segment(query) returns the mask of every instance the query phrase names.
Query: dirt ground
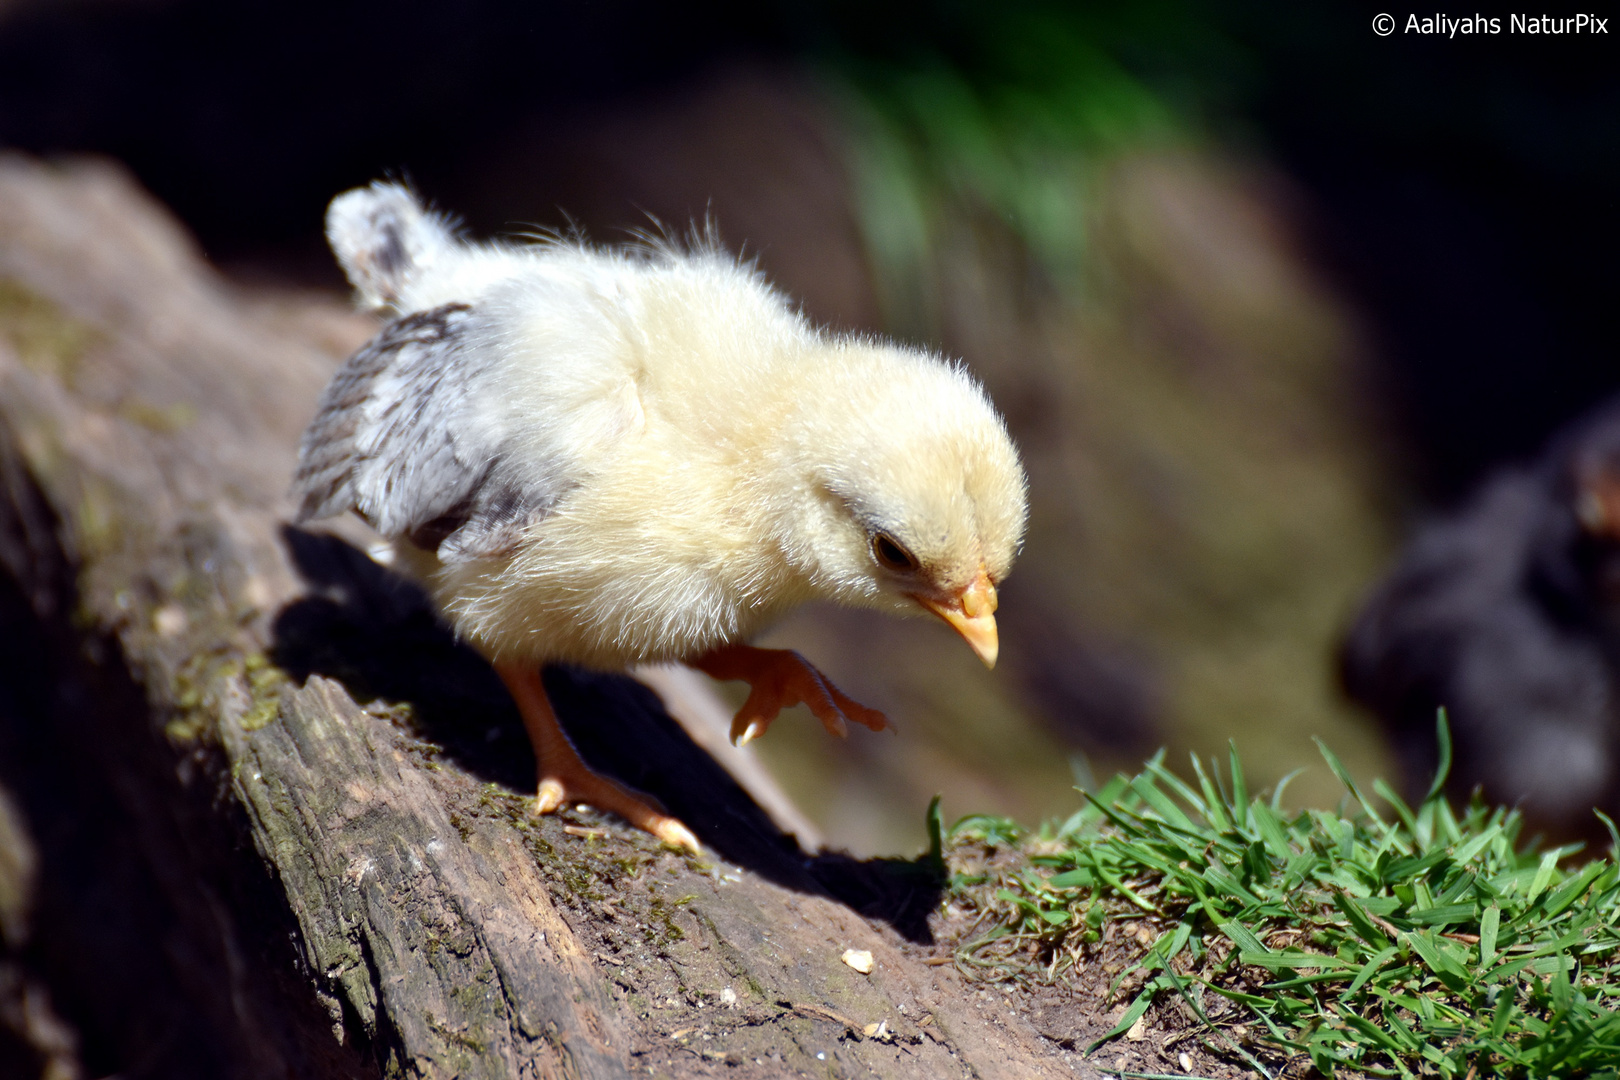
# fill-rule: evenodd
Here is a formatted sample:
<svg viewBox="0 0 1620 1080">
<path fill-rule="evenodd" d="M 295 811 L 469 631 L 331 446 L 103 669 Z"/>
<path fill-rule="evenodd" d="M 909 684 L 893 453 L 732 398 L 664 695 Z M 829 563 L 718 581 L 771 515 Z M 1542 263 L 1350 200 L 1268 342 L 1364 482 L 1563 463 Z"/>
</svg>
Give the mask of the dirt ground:
<svg viewBox="0 0 1620 1080">
<path fill-rule="evenodd" d="M 589 811 L 566 810 L 560 816 L 558 832 L 588 850 L 599 875 L 586 883 L 576 879 L 553 892 L 566 918 L 615 985 L 639 1025 L 632 1051 L 633 1071 L 653 1077 L 849 1077 L 869 1075 L 874 1051 L 881 1050 L 902 1075 L 934 1076 L 939 1058 L 925 1059 L 923 1049 L 943 1049 L 952 1058 L 967 1015 L 978 1027 L 973 1041 L 988 1041 L 1017 1076 L 1018 1063 L 1049 1062 L 1077 1077 L 1148 1075 L 1231 1078 L 1259 1076 L 1236 1053 L 1217 1053 L 1183 1002 L 1157 1003 L 1134 1029 L 1087 1054 L 1088 1047 L 1118 1024 L 1141 981 L 1116 978 L 1143 954 L 1158 932 L 1137 919 L 1106 923 L 1101 940 L 1067 973 L 1049 981 L 997 966 L 978 970 L 956 956 L 959 948 L 984 931 L 971 892 L 945 898 L 928 919 L 929 942 L 910 941 L 890 927 L 875 924 L 881 935 L 923 975 L 925 990 L 897 1003 L 898 1016 L 844 1015 L 821 1000 L 760 1000 L 758 987 L 728 976 L 727 944 L 703 902 L 716 886 L 741 885 L 742 873 L 726 864 L 664 852 L 651 862 L 637 862 L 640 845 L 614 821 Z M 1200 1004 L 1223 1031 L 1282 1077 L 1314 1076 L 1306 1059 L 1293 1063 L 1254 1042 L 1236 1007 L 1209 993 Z M 982 853 L 958 850 L 952 868 L 983 864 Z M 955 1029 L 942 1034 L 940 1000 L 949 1000 Z M 964 1065 L 960 1076 L 979 1075 Z"/>
</svg>

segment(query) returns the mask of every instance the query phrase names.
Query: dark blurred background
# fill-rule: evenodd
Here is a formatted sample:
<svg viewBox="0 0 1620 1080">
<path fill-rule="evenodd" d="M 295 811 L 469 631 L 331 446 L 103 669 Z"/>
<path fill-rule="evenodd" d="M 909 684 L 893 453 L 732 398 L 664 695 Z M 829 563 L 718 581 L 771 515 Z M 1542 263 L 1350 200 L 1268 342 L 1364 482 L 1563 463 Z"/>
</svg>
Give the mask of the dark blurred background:
<svg viewBox="0 0 1620 1080">
<path fill-rule="evenodd" d="M 1000 402 L 1028 458 L 1035 498 L 1029 549 L 1003 600 L 1007 664 L 990 676 L 936 629 L 813 611 L 776 632 L 899 719 L 902 737 L 829 746 L 809 724 L 777 725 L 763 752 L 835 840 L 871 851 L 916 842 L 929 793 L 946 790 L 947 814 L 992 809 L 1034 818 L 1072 806 L 1075 779 L 1135 761 L 1159 744 L 1211 754 L 1233 737 L 1266 780 L 1316 760 L 1308 738 L 1322 734 L 1360 771 L 1390 771 L 1375 728 L 1336 689 L 1332 653 L 1360 598 L 1417 520 L 1462 498 L 1492 465 L 1523 458 L 1620 384 L 1610 324 L 1617 283 L 1620 80 L 1610 36 L 1375 36 L 1372 7 L 1334 3 L 758 3 L 744 10 L 663 4 L 188 2 L 165 0 L 0 0 L 0 145 L 40 155 L 100 154 L 119 160 L 187 225 L 211 260 L 244 288 L 343 291 L 319 229 L 332 195 L 385 174 L 403 175 L 479 235 L 576 226 L 609 243 L 655 216 L 678 227 L 706 214 L 822 323 L 893 334 L 963 356 Z M 1299 798 L 1330 801 L 1334 789 L 1320 768 L 1300 780 Z"/>
</svg>

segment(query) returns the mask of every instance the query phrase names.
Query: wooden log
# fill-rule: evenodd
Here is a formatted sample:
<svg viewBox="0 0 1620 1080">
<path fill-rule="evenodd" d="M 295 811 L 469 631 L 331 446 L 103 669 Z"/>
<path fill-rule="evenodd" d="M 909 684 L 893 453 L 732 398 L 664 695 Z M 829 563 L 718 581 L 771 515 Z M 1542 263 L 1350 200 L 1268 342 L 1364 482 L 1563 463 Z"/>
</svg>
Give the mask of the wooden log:
<svg viewBox="0 0 1620 1080">
<path fill-rule="evenodd" d="M 3 959 L 26 977 L 78 1042 L 32 1051 L 59 1072 L 208 1076 L 618 1077 L 632 1075 L 1014 1077 L 1085 1075 L 1016 1016 L 986 1021 L 951 968 L 928 965 L 928 919 L 943 885 L 938 859 L 863 861 L 805 853 L 671 720 L 647 688 L 623 677 L 553 669 L 546 682 L 565 724 L 591 764 L 661 799 L 710 849 L 702 859 L 666 849 L 614 819 L 572 807 L 543 820 L 530 814 L 534 770 L 521 727 L 494 674 L 436 623 L 421 593 L 367 557 L 360 534 L 292 529 L 286 490 L 298 434 L 334 364 L 375 329 L 330 299 L 242 295 L 215 277 L 172 222 L 111 165 L 0 158 L 0 607 L 7 643 L 0 711 L 0 786 L 31 854 L 0 863 L 0 900 L 16 865 Z M 841 959 L 849 949 L 872 953 L 869 974 Z"/>
</svg>

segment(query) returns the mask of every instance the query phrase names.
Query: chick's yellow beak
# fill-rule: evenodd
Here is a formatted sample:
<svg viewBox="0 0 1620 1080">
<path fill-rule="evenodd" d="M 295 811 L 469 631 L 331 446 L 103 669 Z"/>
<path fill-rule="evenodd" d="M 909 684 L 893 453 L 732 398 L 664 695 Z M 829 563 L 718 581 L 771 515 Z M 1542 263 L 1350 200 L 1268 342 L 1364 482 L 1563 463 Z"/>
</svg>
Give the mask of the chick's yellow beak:
<svg viewBox="0 0 1620 1080">
<path fill-rule="evenodd" d="M 975 580 L 956 596 L 946 600 L 913 594 L 912 598 L 922 606 L 942 619 L 958 632 L 989 669 L 994 668 L 1000 648 L 994 613 L 998 605 L 996 589 L 982 565 Z"/>
</svg>

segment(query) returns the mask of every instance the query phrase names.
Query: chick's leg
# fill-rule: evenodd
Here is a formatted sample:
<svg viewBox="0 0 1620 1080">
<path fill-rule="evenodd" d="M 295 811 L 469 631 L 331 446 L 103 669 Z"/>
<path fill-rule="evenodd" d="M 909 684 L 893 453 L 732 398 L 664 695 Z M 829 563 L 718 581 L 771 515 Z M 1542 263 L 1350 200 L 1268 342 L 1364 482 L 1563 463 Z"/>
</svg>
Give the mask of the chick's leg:
<svg viewBox="0 0 1620 1080">
<path fill-rule="evenodd" d="M 734 717 L 731 732 L 732 743 L 741 746 L 764 734 L 781 710 L 803 702 L 830 733 L 839 737 L 847 736 L 847 721 L 853 721 L 878 732 L 890 726 L 882 713 L 859 704 L 844 694 L 802 656 L 791 650 L 761 649 L 740 643 L 718 648 L 689 662 L 691 666 L 721 681 L 740 680 L 749 682 L 752 688 L 747 701 Z"/>
<path fill-rule="evenodd" d="M 664 842 L 701 852 L 699 842 L 679 820 L 658 811 L 646 800 L 619 783 L 590 769 L 582 760 L 560 726 L 548 699 L 537 667 L 517 664 L 494 664 L 517 705 L 536 754 L 539 777 L 536 810 L 542 814 L 551 813 L 566 802 L 582 802 L 616 814 Z"/>
</svg>

